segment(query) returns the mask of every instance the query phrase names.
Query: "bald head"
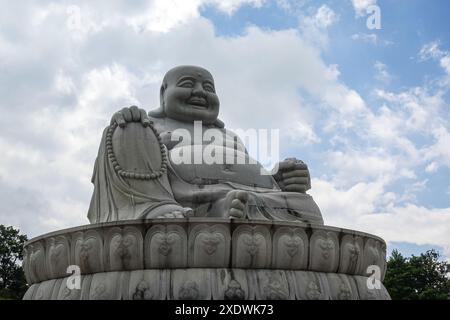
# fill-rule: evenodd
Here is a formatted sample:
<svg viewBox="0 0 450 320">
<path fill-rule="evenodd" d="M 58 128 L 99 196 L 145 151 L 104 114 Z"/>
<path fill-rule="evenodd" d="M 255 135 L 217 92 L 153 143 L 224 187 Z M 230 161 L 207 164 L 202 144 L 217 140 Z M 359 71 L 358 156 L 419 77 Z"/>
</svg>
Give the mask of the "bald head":
<svg viewBox="0 0 450 320">
<path fill-rule="evenodd" d="M 203 68 L 195 66 L 178 66 L 168 71 L 164 77 L 160 95 L 161 105 L 167 117 L 186 122 L 201 121 L 205 124 L 211 124 L 215 122 L 218 116 L 220 103 L 215 91 L 214 80 L 210 72 Z"/>
<path fill-rule="evenodd" d="M 166 73 L 163 79 L 163 84 L 176 82 L 179 77 L 186 74 L 196 74 L 196 75 L 205 79 L 209 79 L 212 82 L 214 82 L 213 77 L 209 71 L 203 68 L 198 66 L 186 65 L 181 65 L 183 66 L 178 66 L 173 68 L 166 72 Z"/>
</svg>

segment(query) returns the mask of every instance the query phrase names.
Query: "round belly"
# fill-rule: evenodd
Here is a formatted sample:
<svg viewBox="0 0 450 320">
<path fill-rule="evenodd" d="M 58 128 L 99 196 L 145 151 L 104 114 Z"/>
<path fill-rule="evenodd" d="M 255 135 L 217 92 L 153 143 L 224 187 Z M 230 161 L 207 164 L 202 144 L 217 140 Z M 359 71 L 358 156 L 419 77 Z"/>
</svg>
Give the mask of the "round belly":
<svg viewBox="0 0 450 320">
<path fill-rule="evenodd" d="M 208 185 L 226 182 L 238 183 L 245 185 L 271 189 L 275 187 L 273 178 L 257 161 L 251 158 L 244 152 L 229 148 L 218 146 L 189 145 L 187 146 L 176 147 L 170 151 L 169 156 L 172 166 L 177 174 L 185 181 L 193 184 L 202 185 Z"/>
</svg>

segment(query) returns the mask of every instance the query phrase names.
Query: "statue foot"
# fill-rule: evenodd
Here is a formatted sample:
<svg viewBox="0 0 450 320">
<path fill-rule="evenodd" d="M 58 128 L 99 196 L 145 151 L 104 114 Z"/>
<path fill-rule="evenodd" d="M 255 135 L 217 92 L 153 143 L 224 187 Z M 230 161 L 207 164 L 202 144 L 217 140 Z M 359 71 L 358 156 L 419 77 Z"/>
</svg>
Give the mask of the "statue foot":
<svg viewBox="0 0 450 320">
<path fill-rule="evenodd" d="M 143 217 L 141 217 L 147 219 L 151 219 L 158 218 L 156 219 L 173 218 L 185 218 L 189 217 L 193 215 L 193 210 L 190 208 L 186 207 L 182 207 L 178 205 L 168 204 L 170 205 L 165 205 L 158 207 L 147 214 Z"/>
<path fill-rule="evenodd" d="M 241 219 L 246 217 L 247 213 L 247 209 L 248 193 L 245 191 L 238 190 L 234 190 L 227 193 L 225 201 L 225 211 L 229 218 L 236 218 Z"/>
<path fill-rule="evenodd" d="M 156 217 L 157 219 L 172 218 L 183 218 L 187 217 L 182 213 L 184 212 L 178 211 L 174 211 L 172 212 L 163 214 Z"/>
</svg>

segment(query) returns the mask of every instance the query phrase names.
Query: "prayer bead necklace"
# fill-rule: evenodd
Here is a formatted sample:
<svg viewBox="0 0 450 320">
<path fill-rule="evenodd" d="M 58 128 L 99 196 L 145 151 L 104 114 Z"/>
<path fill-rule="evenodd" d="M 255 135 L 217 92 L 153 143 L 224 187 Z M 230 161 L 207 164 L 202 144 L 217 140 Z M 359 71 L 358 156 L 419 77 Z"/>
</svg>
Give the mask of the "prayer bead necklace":
<svg viewBox="0 0 450 320">
<path fill-rule="evenodd" d="M 112 165 L 116 173 L 125 178 L 144 180 L 153 180 L 161 177 L 166 172 L 167 168 L 167 153 L 164 145 L 162 142 L 160 135 L 157 131 L 152 122 L 148 125 L 155 135 L 158 141 L 161 153 L 161 168 L 157 171 L 146 173 L 140 173 L 129 171 L 124 170 L 119 164 L 115 155 L 113 151 L 112 142 L 112 137 L 115 130 L 119 124 L 115 123 L 109 126 L 106 136 L 106 148 L 107 154 Z"/>
</svg>

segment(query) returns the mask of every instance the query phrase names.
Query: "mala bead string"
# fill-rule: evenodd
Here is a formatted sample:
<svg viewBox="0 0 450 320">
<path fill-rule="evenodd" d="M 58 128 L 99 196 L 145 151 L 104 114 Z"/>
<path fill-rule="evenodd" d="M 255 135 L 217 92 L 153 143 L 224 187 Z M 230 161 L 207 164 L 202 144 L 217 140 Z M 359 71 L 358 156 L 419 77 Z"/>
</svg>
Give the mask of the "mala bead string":
<svg viewBox="0 0 450 320">
<path fill-rule="evenodd" d="M 160 135 L 157 131 L 152 122 L 150 122 L 149 127 L 155 135 L 158 141 L 160 149 L 162 161 L 161 168 L 157 171 L 150 172 L 144 173 L 138 173 L 124 170 L 119 164 L 117 160 L 113 151 L 112 142 L 112 137 L 114 132 L 118 125 L 115 123 L 109 126 L 106 136 L 106 151 L 111 164 L 113 167 L 116 173 L 125 178 L 133 179 L 146 180 L 153 180 L 161 177 L 167 170 L 167 164 L 168 160 L 166 150 L 162 142 Z"/>
</svg>

